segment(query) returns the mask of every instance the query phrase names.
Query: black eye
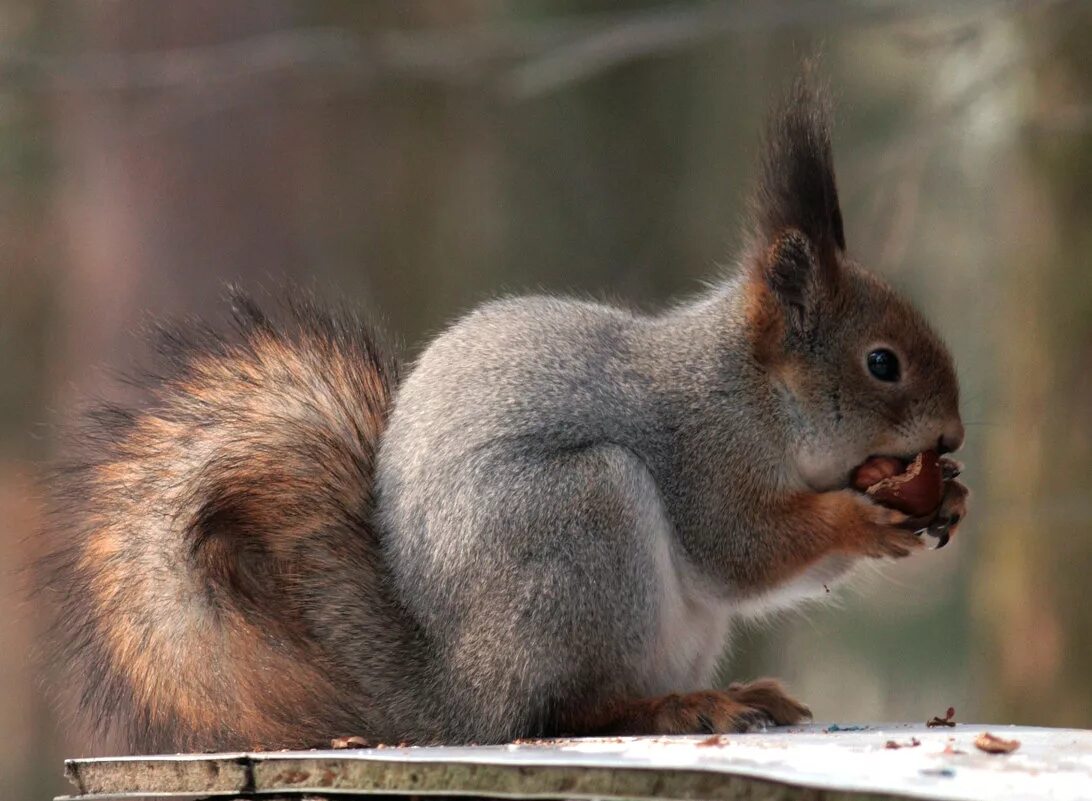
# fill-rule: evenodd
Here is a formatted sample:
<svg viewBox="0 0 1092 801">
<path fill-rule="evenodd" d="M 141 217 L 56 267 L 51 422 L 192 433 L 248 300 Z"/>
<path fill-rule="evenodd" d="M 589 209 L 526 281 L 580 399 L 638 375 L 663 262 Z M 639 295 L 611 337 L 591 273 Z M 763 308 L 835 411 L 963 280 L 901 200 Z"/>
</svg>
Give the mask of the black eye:
<svg viewBox="0 0 1092 801">
<path fill-rule="evenodd" d="M 897 356 L 891 351 L 887 349 L 878 349 L 869 353 L 867 359 L 868 369 L 873 376 L 882 381 L 889 382 L 899 381 L 900 373 L 900 366 Z"/>
</svg>

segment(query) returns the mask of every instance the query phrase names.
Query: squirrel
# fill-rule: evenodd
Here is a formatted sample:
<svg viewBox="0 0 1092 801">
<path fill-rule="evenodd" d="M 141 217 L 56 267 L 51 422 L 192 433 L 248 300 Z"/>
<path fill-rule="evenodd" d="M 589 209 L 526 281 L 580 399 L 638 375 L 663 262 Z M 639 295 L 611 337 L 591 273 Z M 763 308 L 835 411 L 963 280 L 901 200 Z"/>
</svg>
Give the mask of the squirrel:
<svg viewBox="0 0 1092 801">
<path fill-rule="evenodd" d="M 804 75 L 771 114 L 739 267 L 693 300 L 652 315 L 592 302 L 537 295 L 489 301 L 436 335 L 405 375 L 377 327 L 351 313 L 297 295 L 270 312 L 241 292 L 232 296 L 235 325 L 226 331 L 199 324 L 163 325 L 145 402 L 102 404 L 86 415 L 51 489 L 55 504 L 45 585 L 59 600 L 57 640 L 92 724 L 120 735 L 131 752 L 314 747 L 346 734 L 386 743 L 496 743 L 535 736 L 730 732 L 807 720 L 810 711 L 772 679 L 711 688 L 734 621 L 822 593 L 862 560 L 906 557 L 924 546 L 903 515 L 848 486 L 852 469 L 870 457 L 955 452 L 963 441 L 957 377 L 949 351 L 918 310 L 848 256 L 833 169 L 828 94 Z M 967 487 L 952 479 L 928 531 L 947 540 L 966 513 Z"/>
</svg>

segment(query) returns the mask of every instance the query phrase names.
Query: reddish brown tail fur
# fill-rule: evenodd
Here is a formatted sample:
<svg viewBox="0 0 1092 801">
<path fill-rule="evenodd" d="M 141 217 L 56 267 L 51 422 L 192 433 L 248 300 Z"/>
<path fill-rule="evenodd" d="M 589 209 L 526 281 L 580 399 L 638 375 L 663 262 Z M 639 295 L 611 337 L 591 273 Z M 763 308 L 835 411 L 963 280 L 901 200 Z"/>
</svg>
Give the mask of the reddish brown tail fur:
<svg viewBox="0 0 1092 801">
<path fill-rule="evenodd" d="M 104 404 L 91 411 L 65 448 L 81 454 L 61 467 L 54 482 L 53 553 L 41 564 L 44 587 L 58 603 L 57 650 L 81 688 L 84 712 L 98 729 L 118 729 L 132 750 L 313 746 L 336 732 L 400 736 L 369 702 L 369 693 L 382 691 L 382 665 L 372 665 L 369 687 L 360 686 L 361 665 L 338 661 L 347 639 L 366 638 L 374 662 L 412 664 L 413 628 L 383 588 L 377 535 L 371 527 L 373 461 L 398 371 L 370 329 L 355 318 L 327 314 L 305 300 L 285 304 L 286 324 L 276 325 L 247 298 L 235 296 L 233 333 L 225 336 L 199 326 L 160 331 L 157 371 L 136 382 L 149 396 L 142 406 Z"/>
</svg>

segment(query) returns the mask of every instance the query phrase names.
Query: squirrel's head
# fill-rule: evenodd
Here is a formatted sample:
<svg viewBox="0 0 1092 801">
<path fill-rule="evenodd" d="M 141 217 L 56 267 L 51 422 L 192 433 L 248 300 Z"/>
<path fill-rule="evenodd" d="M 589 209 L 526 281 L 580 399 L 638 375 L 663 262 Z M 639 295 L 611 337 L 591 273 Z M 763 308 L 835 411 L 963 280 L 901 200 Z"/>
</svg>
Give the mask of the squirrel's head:
<svg viewBox="0 0 1092 801">
<path fill-rule="evenodd" d="M 760 182 L 753 200 L 753 226 L 745 274 L 747 309 L 755 357 L 771 376 L 793 424 L 790 451 L 801 479 L 815 491 L 845 486 L 853 468 L 874 454 L 909 458 L 923 450 L 953 451 L 963 443 L 963 428 L 958 408 L 958 382 L 949 352 L 921 314 L 908 301 L 848 258 L 832 163 L 828 102 L 806 77 L 797 81 L 786 102 L 770 121 Z"/>
</svg>

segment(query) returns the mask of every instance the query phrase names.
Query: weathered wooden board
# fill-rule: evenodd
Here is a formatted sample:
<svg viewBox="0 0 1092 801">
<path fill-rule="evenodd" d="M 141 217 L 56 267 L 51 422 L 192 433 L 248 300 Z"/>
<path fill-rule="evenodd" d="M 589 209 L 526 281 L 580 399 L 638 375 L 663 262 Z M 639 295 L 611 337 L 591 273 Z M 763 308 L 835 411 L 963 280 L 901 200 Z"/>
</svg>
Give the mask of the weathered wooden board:
<svg viewBox="0 0 1092 801">
<path fill-rule="evenodd" d="M 67 772 L 78 792 L 65 798 L 86 800 L 156 795 L 161 797 L 311 794 L 324 796 L 386 794 L 440 795 L 453 794 L 516 798 L 627 799 L 821 800 L 864 799 L 956 799 L 964 801 L 1000 801 L 1041 798 L 1056 801 L 1092 800 L 1092 731 L 973 725 L 930 729 L 918 724 L 879 726 L 818 725 L 712 738 L 688 737 L 572 739 L 480 747 L 385 748 L 353 750 L 103 758 L 68 761 Z M 990 754 L 977 750 L 973 742 L 982 731 L 1020 740 L 1020 748 L 1009 754 Z"/>
</svg>

